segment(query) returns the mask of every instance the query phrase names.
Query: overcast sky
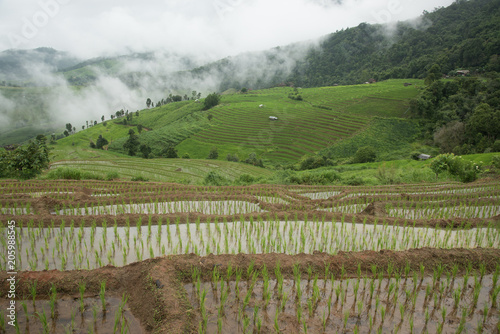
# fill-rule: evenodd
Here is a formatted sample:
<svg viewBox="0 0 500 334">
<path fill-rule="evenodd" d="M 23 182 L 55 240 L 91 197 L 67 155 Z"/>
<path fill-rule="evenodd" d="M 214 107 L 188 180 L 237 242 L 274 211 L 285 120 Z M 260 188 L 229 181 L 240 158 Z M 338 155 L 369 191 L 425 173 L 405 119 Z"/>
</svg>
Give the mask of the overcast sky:
<svg viewBox="0 0 500 334">
<path fill-rule="evenodd" d="M 141 52 L 161 49 L 182 54 L 195 54 L 214 59 L 249 51 L 261 50 L 319 37 L 343 28 L 355 26 L 362 22 L 383 23 L 418 17 L 424 10 L 431 11 L 436 7 L 450 5 L 454 0 L 344 0 L 342 5 L 336 4 L 337 0 L 150 0 L 143 1 L 131 0 L 0 0 L 0 51 L 13 48 L 28 49 L 44 46 L 71 52 L 83 58 L 121 54 L 131 51 Z"/>
</svg>

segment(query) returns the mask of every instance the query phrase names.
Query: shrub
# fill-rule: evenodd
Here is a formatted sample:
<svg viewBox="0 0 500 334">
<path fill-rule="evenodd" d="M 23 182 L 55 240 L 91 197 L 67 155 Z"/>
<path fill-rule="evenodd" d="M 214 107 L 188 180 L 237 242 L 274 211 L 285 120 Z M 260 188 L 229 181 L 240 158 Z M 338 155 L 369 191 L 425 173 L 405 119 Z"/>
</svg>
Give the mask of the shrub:
<svg viewBox="0 0 500 334">
<path fill-rule="evenodd" d="M 79 170 L 74 168 L 61 167 L 50 171 L 46 174 L 45 178 L 53 180 L 61 179 L 72 180 L 83 180 L 87 179 L 102 180 L 103 178 L 99 176 L 89 172 Z"/>
<path fill-rule="evenodd" d="M 229 183 L 229 181 L 225 178 L 216 172 L 212 171 L 205 176 L 203 183 L 205 185 L 210 185 L 217 186 L 228 185 Z"/>
<path fill-rule="evenodd" d="M 250 153 L 247 159 L 244 161 L 245 163 L 260 167 L 264 167 L 262 159 L 258 159 L 256 155 L 256 153 Z"/>
<path fill-rule="evenodd" d="M 143 158 L 148 159 L 150 156 L 152 150 L 151 149 L 148 145 L 144 144 L 143 143 L 140 147 L 140 151 L 142 154 Z"/>
<path fill-rule="evenodd" d="M 142 181 L 146 182 L 150 180 L 149 179 L 142 176 L 134 176 L 136 177 L 132 177 L 131 180 L 132 181 Z"/>
<path fill-rule="evenodd" d="M 374 148 L 370 146 L 366 146 L 358 149 L 354 156 L 352 160 L 352 163 L 363 163 L 374 162 L 376 158 L 376 152 Z"/>
<path fill-rule="evenodd" d="M 308 157 L 301 161 L 299 169 L 302 170 L 314 169 L 326 166 L 333 166 L 334 164 L 332 160 L 327 158 L 326 156 L 319 156 L 315 157 Z"/>
<path fill-rule="evenodd" d="M 496 140 L 493 145 L 491 149 L 491 152 L 500 152 L 500 140 Z"/>
<path fill-rule="evenodd" d="M 257 179 L 252 176 L 248 174 L 242 174 L 236 181 L 237 183 L 244 184 L 250 184 L 254 183 Z"/>
<path fill-rule="evenodd" d="M 102 149 L 103 149 L 103 147 L 109 144 L 108 140 L 106 139 L 101 135 L 100 134 L 96 142 L 96 143 L 93 148 Z M 91 141 L 91 148 L 93 143 Z"/>
<path fill-rule="evenodd" d="M 208 110 L 216 106 L 220 103 L 221 97 L 220 95 L 216 93 L 212 93 L 207 96 L 204 101 L 204 106 L 203 110 Z"/>
<path fill-rule="evenodd" d="M 334 171 L 326 171 L 328 172 L 316 173 L 310 173 L 294 174 L 289 177 L 288 181 L 293 184 L 316 185 L 322 185 L 331 184 L 341 179 L 339 174 Z"/>
<path fill-rule="evenodd" d="M 238 162 L 239 160 L 238 156 L 235 154 L 228 154 L 226 158 L 228 162 L 229 161 Z"/>
<path fill-rule="evenodd" d="M 190 159 L 190 157 L 189 152 L 188 154 L 187 152 L 183 154 L 182 159 Z"/>
<path fill-rule="evenodd" d="M 210 152 L 207 158 L 208 159 L 217 159 L 218 157 L 218 151 L 216 147 L 213 147 Z"/>
<path fill-rule="evenodd" d="M 169 158 L 178 158 L 178 155 L 177 150 L 176 150 L 174 145 L 173 144 L 169 144 L 167 147 L 162 150 L 160 154 L 162 157 Z M 185 156 L 187 154 L 186 152 Z"/>
<path fill-rule="evenodd" d="M 382 165 L 378 167 L 376 177 L 379 180 L 384 184 L 398 184 L 402 182 L 402 179 L 400 174 L 394 167 L 394 166 L 387 167 L 385 163 L 382 164 Z"/>
<path fill-rule="evenodd" d="M 0 151 L 0 170 L 1 168 L 0 176 L 11 176 L 26 179 L 33 178 L 49 167 L 49 154 L 50 150 L 46 144 L 47 138 L 42 135 L 38 135 L 35 140 L 31 141 L 26 145 L 17 147 L 12 151 Z"/>
<path fill-rule="evenodd" d="M 105 178 L 106 181 L 109 181 L 114 180 L 119 178 L 119 174 L 115 171 L 111 171 L 113 172 L 108 172 Z"/>
<path fill-rule="evenodd" d="M 347 179 L 342 183 L 348 184 L 346 185 L 356 186 L 363 185 L 367 182 L 364 179 L 358 176 L 353 176 L 348 179 Z"/>
<path fill-rule="evenodd" d="M 500 170 L 500 156 L 498 155 L 496 155 L 492 157 L 492 163 L 493 167 L 499 170 Z"/>
<path fill-rule="evenodd" d="M 436 178 L 441 172 L 448 171 L 452 175 L 456 176 L 463 182 L 471 182 L 477 179 L 477 176 L 480 172 L 480 166 L 471 161 L 465 160 L 460 156 L 456 156 L 452 153 L 450 154 L 443 154 L 438 156 L 431 162 L 430 167 L 432 171 L 436 174 Z"/>
<path fill-rule="evenodd" d="M 417 160 L 418 162 L 419 158 L 419 157 L 421 153 L 419 152 L 412 152 L 410 156 L 412 160 Z"/>
</svg>

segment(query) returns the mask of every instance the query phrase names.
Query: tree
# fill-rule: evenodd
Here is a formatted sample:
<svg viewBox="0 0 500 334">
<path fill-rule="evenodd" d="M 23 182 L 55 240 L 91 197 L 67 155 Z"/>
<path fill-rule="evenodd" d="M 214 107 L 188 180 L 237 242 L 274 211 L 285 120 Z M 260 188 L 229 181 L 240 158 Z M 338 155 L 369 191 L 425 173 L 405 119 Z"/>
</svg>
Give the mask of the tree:
<svg viewBox="0 0 500 334">
<path fill-rule="evenodd" d="M 136 113 L 136 117 L 139 117 L 139 111 L 137 109 Z"/>
<path fill-rule="evenodd" d="M 262 159 L 258 159 L 256 153 L 250 153 L 247 159 L 244 161 L 245 163 L 260 167 L 264 167 Z"/>
<path fill-rule="evenodd" d="M 68 137 L 69 135 L 69 134 L 68 130 L 66 130 L 63 132 L 64 136 Z"/>
<path fill-rule="evenodd" d="M 150 107 L 152 102 L 150 98 L 147 98 L 146 103 L 148 109 Z"/>
<path fill-rule="evenodd" d="M 151 152 L 151 148 L 147 145 L 146 144 L 142 144 L 140 147 L 140 150 L 142 154 L 145 159 L 149 159 L 148 158 Z"/>
<path fill-rule="evenodd" d="M 104 114 L 103 116 L 102 114 L 101 121 L 103 122 L 105 118 Z"/>
<path fill-rule="evenodd" d="M 85 128 L 84 124 L 83 126 L 82 124 L 82 130 L 86 129 Z"/>
<path fill-rule="evenodd" d="M 474 135 L 480 133 L 484 135 L 493 140 L 500 137 L 500 110 L 494 110 L 491 106 L 486 103 L 480 103 L 474 110 L 473 114 L 469 119 L 467 123 L 468 133 Z"/>
<path fill-rule="evenodd" d="M 105 146 L 109 144 L 108 140 L 107 140 L 101 135 L 100 134 L 97 140 L 95 145 L 97 149 L 103 149 L 104 147 Z"/>
<path fill-rule="evenodd" d="M 48 168 L 49 164 L 49 153 L 50 151 L 46 144 L 47 138 L 42 135 L 38 135 L 35 140 L 29 142 L 28 145 L 19 147 L 12 151 L 6 151 L 0 152 L 0 164 L 2 167 L 0 171 L 0 176 L 11 176 L 26 179 L 32 178 L 41 173 L 43 170 Z"/>
<path fill-rule="evenodd" d="M 115 115 L 111 114 L 110 117 L 112 120 L 115 118 Z"/>
<path fill-rule="evenodd" d="M 66 128 L 69 134 L 70 133 L 71 133 L 73 129 L 72 125 L 70 124 L 72 123 L 68 123 L 66 124 Z"/>
<path fill-rule="evenodd" d="M 435 81 L 440 79 L 442 75 L 441 72 L 440 66 L 438 64 L 434 64 L 429 70 L 427 75 L 425 79 L 425 84 L 428 85 L 432 84 Z"/>
<path fill-rule="evenodd" d="M 140 135 L 141 131 L 142 133 L 143 126 L 140 124 L 137 125 L 137 129 Z"/>
<path fill-rule="evenodd" d="M 355 163 L 361 163 L 374 162 L 376 158 L 376 152 L 374 148 L 370 146 L 366 146 L 358 149 L 353 158 L 352 162 Z"/>
<path fill-rule="evenodd" d="M 437 130 L 434 134 L 434 142 L 440 147 L 442 152 L 448 153 L 452 152 L 455 147 L 460 146 L 465 142 L 465 126 L 462 122 L 454 121 L 442 127 Z"/>
<path fill-rule="evenodd" d="M 239 160 L 239 156 L 238 158 L 237 154 L 232 154 L 228 153 L 226 157 L 227 161 L 228 161 L 238 162 Z"/>
<path fill-rule="evenodd" d="M 244 87 L 239 91 L 242 93 L 247 93 L 248 91 L 248 89 Z"/>
<path fill-rule="evenodd" d="M 94 121 L 94 126 L 97 125 L 97 121 Z"/>
<path fill-rule="evenodd" d="M 166 158 L 178 158 L 178 153 L 173 144 L 169 144 L 167 147 L 162 150 L 161 155 L 162 156 Z"/>
<path fill-rule="evenodd" d="M 216 106 L 220 103 L 221 97 L 220 95 L 216 93 L 212 93 L 207 96 L 204 101 L 204 105 L 203 110 L 208 110 Z"/>
<path fill-rule="evenodd" d="M 116 116 L 118 119 L 121 115 L 121 111 L 116 111 L 115 116 L 116 114 Z"/>
<path fill-rule="evenodd" d="M 127 150 L 128 155 L 133 156 L 135 156 L 137 150 L 140 144 L 138 137 L 132 129 L 130 129 L 129 132 L 129 137 L 122 147 L 126 150 Z"/>
<path fill-rule="evenodd" d="M 213 147 L 210 152 L 207 158 L 208 159 L 217 159 L 218 157 L 218 152 L 217 147 Z"/>
</svg>

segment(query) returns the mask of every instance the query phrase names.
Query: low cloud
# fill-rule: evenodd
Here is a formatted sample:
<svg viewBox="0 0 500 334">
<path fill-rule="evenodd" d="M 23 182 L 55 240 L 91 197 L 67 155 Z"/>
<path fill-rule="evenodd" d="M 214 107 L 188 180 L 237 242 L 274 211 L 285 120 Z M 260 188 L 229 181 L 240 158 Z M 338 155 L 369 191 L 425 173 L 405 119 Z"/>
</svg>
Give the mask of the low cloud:
<svg viewBox="0 0 500 334">
<path fill-rule="evenodd" d="M 169 93 L 185 95 L 194 90 L 207 94 L 219 89 L 221 81 L 228 79 L 216 71 L 207 71 L 204 76 L 174 75 L 173 72 L 185 71 L 229 56 L 236 73 L 232 80 L 247 83 L 249 89 L 260 80 L 266 81 L 288 74 L 295 64 L 320 37 L 344 28 L 355 26 L 362 22 L 384 24 L 417 17 L 425 10 L 432 11 L 435 6 L 447 6 L 454 0 L 370 0 L 209 0 L 153 0 L 146 3 L 129 0 L 84 1 L 62 0 L 27 0 L 22 2 L 0 1 L 0 49 L 50 47 L 68 52 L 82 59 L 105 56 L 127 55 L 149 52 L 148 56 L 140 57 L 131 56 L 119 58 L 120 65 L 113 74 L 99 68 L 92 68 L 97 77 L 92 86 L 80 88 L 70 87 L 65 78 L 46 65 L 33 63 L 24 65 L 36 84 L 51 87 L 51 92 L 44 99 L 44 105 L 48 112 L 50 121 L 60 125 L 70 122 L 79 130 L 87 121 L 100 120 L 102 115 L 107 119 L 119 109 L 133 111 L 144 108 L 148 96 L 155 102 L 167 97 Z M 12 114 L 18 102 L 0 95 L 0 124 L 13 124 Z M 135 85 L 131 86 L 123 76 L 133 77 Z M 283 47 L 292 43 L 298 43 L 284 52 Z M 16 119 L 16 127 L 24 123 Z M 282 46 L 279 53 L 274 47 Z"/>
<path fill-rule="evenodd" d="M 432 11 L 435 6 L 448 6 L 453 0 L 271 0 L 187 0 L 179 1 L 151 0 L 146 3 L 129 0 L 86 1 L 62 0 L 26 0 L 21 2 L 9 1 L 0 1 L 0 50 L 15 48 L 33 48 L 45 46 L 68 51 L 83 58 L 122 54 L 132 51 L 139 52 L 161 50 L 190 55 L 200 55 L 209 61 L 244 52 L 262 50 L 303 40 L 312 39 L 348 27 L 355 26 L 362 22 L 375 23 L 385 23 L 417 17 L 425 10 Z"/>
</svg>

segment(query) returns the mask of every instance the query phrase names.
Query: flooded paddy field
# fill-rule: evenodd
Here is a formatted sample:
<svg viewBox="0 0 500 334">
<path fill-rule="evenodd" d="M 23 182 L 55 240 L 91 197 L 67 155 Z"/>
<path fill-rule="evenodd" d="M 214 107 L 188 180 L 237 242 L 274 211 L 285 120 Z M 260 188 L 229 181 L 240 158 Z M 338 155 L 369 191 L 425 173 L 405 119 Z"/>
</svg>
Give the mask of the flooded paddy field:
<svg viewBox="0 0 500 334">
<path fill-rule="evenodd" d="M 366 333 L 421 333 L 495 333 L 499 327 L 498 303 L 500 266 L 500 183 L 496 180 L 467 184 L 455 183 L 366 187 L 334 186 L 291 186 L 267 185 L 216 187 L 140 182 L 68 181 L 0 181 L 0 233 L 5 236 L 11 229 L 15 231 L 15 258 L 0 253 L 0 299 L 1 311 L 0 333 L 16 332 L 6 321 L 8 261 L 14 259 L 17 284 L 16 308 L 19 332 L 167 333 L 171 332 L 202 333 L 326 333 L 333 332 Z M 1 238 L 1 249 L 8 249 L 7 238 Z M 100 297 L 103 284 L 105 288 L 105 305 Z"/>
</svg>

